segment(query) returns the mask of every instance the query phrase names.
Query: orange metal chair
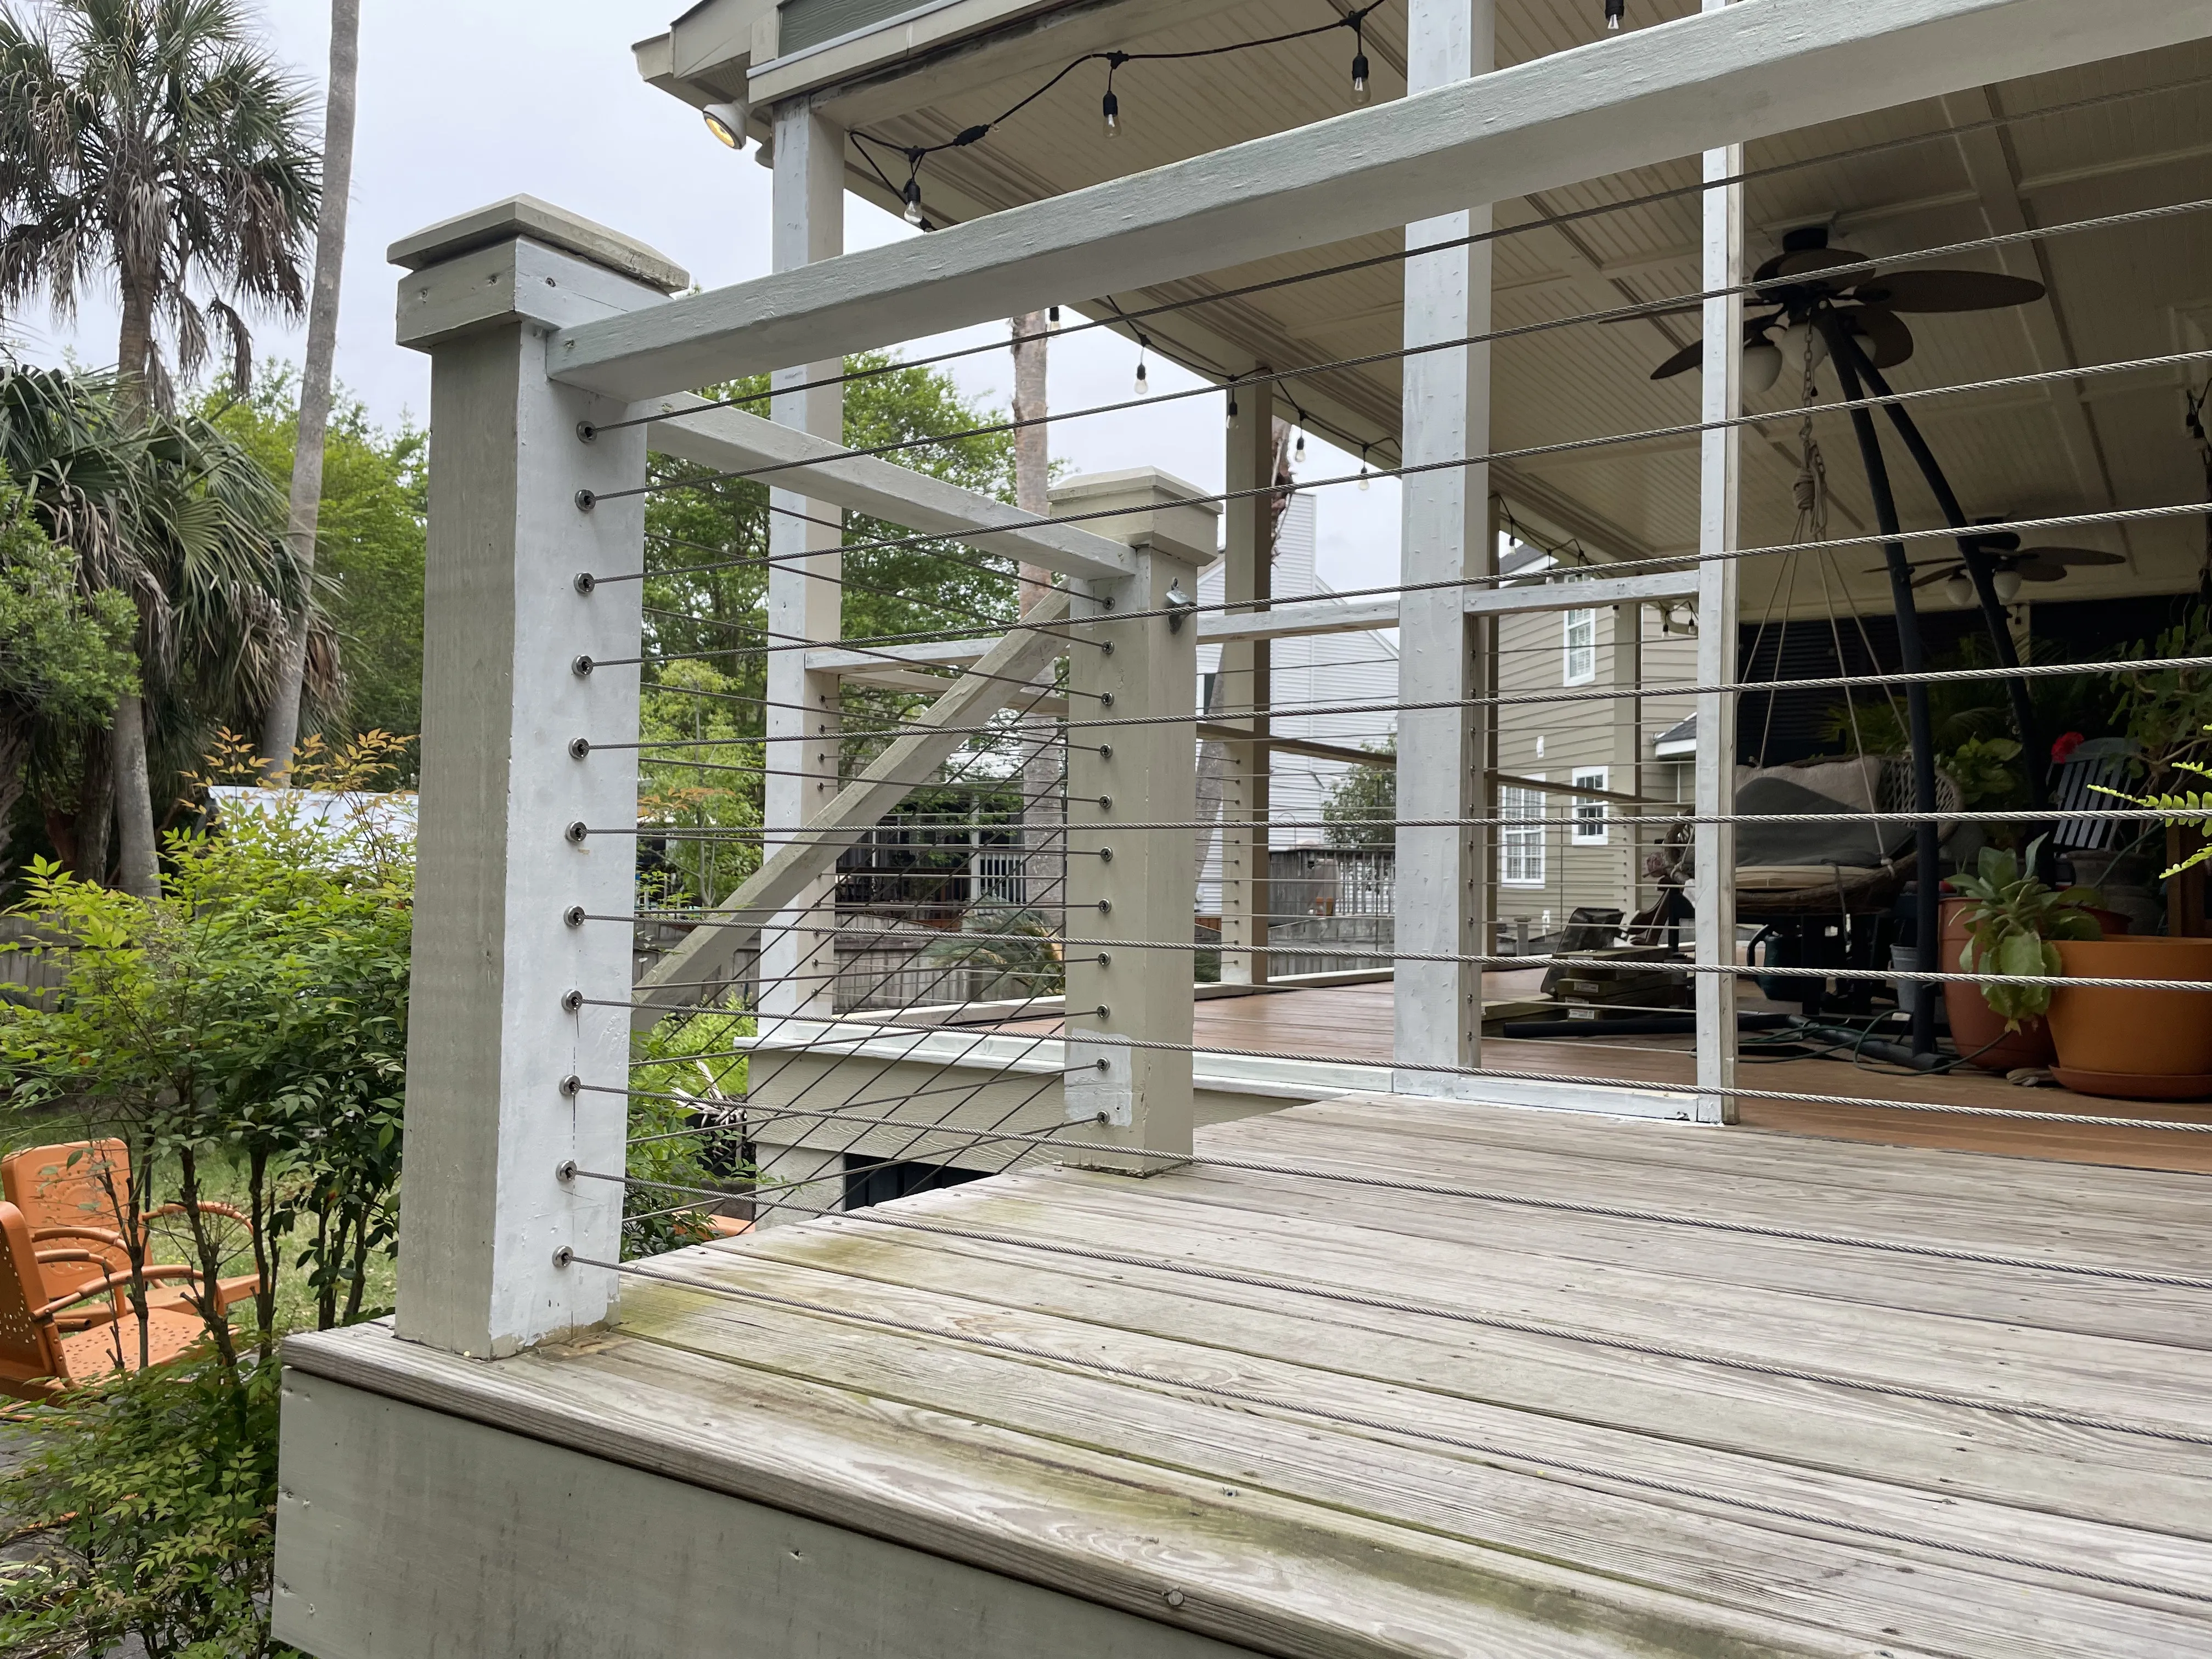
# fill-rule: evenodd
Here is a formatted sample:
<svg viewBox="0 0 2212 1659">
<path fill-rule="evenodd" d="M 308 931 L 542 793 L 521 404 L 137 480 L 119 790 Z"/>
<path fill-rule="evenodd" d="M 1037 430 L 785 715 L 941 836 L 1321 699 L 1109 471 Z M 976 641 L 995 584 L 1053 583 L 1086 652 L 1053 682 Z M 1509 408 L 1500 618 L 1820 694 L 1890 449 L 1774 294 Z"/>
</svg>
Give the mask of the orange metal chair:
<svg viewBox="0 0 2212 1659">
<path fill-rule="evenodd" d="M 33 1246 L 58 1242 L 71 1243 L 71 1251 L 39 1251 L 46 1302 L 71 1302 L 71 1293 L 121 1273 L 123 1285 L 128 1283 L 129 1255 L 120 1229 L 128 1208 L 131 1178 L 127 1147 L 118 1139 L 24 1148 L 0 1159 L 0 1199 L 19 1209 L 27 1222 Z M 56 1317 L 64 1333 L 118 1320 L 128 1311 L 122 1285 L 114 1285 L 105 1304 L 76 1303 Z M 259 1287 L 256 1274 L 217 1281 L 218 1306 L 224 1310 Z M 198 1286 L 149 1291 L 149 1307 L 193 1313 L 188 1304 Z M 195 1270 L 148 1265 L 148 1280 L 192 1278 Z M 201 1210 L 243 1223 L 248 1218 L 229 1206 L 203 1202 Z M 182 1212 L 180 1205 L 161 1206 L 142 1218 L 142 1224 Z"/>
<path fill-rule="evenodd" d="M 27 1400 L 46 1399 L 71 1386 L 116 1372 L 139 1370 L 139 1340 L 135 1316 L 69 1334 L 58 1323 L 64 1310 L 82 1298 L 112 1294 L 118 1282 L 128 1282 L 129 1273 L 104 1273 L 74 1291 L 51 1299 L 45 1295 L 46 1273 L 54 1266 L 82 1267 L 101 1261 L 90 1251 L 70 1249 L 37 1250 L 27 1219 L 15 1205 L 0 1201 L 0 1394 Z M 147 1330 L 149 1358 L 155 1364 L 176 1358 L 206 1333 L 200 1316 L 179 1304 L 149 1308 Z M 193 1270 L 180 1266 L 147 1268 L 149 1278 L 191 1277 Z"/>
</svg>

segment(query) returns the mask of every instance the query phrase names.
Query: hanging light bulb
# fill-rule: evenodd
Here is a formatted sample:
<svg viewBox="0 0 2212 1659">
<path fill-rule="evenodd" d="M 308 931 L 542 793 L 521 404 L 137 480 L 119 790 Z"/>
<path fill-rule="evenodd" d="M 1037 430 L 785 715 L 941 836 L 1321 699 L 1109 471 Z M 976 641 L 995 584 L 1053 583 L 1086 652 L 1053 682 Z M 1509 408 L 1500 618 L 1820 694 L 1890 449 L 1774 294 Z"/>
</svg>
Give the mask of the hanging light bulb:
<svg viewBox="0 0 2212 1659">
<path fill-rule="evenodd" d="M 1297 431 L 1292 459 L 1295 465 L 1304 465 L 1306 459 L 1306 438 L 1303 428 Z"/>
<path fill-rule="evenodd" d="M 1605 13 L 1605 24 L 1607 33 L 1618 33 L 1622 27 L 1625 16 L 1626 0 L 1606 0 Z"/>
<path fill-rule="evenodd" d="M 1102 104 L 1103 121 L 1104 135 L 1110 139 L 1119 137 L 1119 125 L 1120 107 L 1117 95 L 1109 87 L 1104 94 Z"/>
<path fill-rule="evenodd" d="M 1062 327 L 1061 307 L 1056 304 L 1048 308 L 1048 331 L 1052 332 L 1059 332 Z"/>
<path fill-rule="evenodd" d="M 1368 466 L 1369 447 L 1363 444 L 1361 453 L 1361 465 L 1357 488 L 1363 492 L 1368 491 L 1370 487 Z"/>
<path fill-rule="evenodd" d="M 921 189 L 917 177 L 909 177 L 902 192 L 904 204 L 902 216 L 908 224 L 920 228 L 924 224 Z"/>
<path fill-rule="evenodd" d="M 1954 606 L 1964 607 L 1975 604 L 1977 592 L 1972 580 L 1963 569 L 1951 574 L 1944 583 L 1945 598 Z"/>
<path fill-rule="evenodd" d="M 2001 605 L 2009 605 L 2016 600 L 2021 590 L 2023 578 L 2017 570 L 2002 569 L 1993 574 L 1991 584 L 1995 595 Z"/>
<path fill-rule="evenodd" d="M 1134 393 L 1139 397 L 1148 396 L 1150 390 L 1146 365 L 1141 349 L 1139 360 L 1136 368 L 1134 381 Z"/>
<path fill-rule="evenodd" d="M 1230 430 L 1235 430 L 1238 425 L 1240 410 L 1237 396 L 1233 386 L 1228 392 L 1225 411 L 1225 428 Z"/>
<path fill-rule="evenodd" d="M 1780 377 L 1785 361 L 1782 349 L 1762 336 L 1745 347 L 1741 356 L 1740 374 L 1742 391 L 1747 394 L 1762 393 L 1771 388 Z"/>
<path fill-rule="evenodd" d="M 1355 31 L 1356 46 L 1351 70 L 1352 103 L 1363 106 L 1369 102 L 1370 96 L 1369 84 L 1370 64 L 1364 49 L 1364 35 Z"/>
</svg>

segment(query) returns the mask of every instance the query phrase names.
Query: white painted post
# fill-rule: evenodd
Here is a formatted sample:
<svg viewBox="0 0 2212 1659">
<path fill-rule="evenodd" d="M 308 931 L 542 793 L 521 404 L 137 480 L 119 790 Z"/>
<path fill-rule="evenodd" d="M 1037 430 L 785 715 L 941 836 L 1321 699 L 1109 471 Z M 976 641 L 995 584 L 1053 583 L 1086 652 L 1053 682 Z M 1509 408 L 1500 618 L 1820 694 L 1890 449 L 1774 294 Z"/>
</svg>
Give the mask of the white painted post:
<svg viewBox="0 0 2212 1659">
<path fill-rule="evenodd" d="M 1073 728 L 1068 747 L 1067 936 L 1107 944 L 1066 946 L 1066 1115 L 1085 1140 L 1130 1146 L 1165 1157 L 1069 1152 L 1070 1163 L 1144 1176 L 1170 1168 L 1192 1151 L 1193 999 L 1190 953 L 1116 945 L 1116 940 L 1183 941 L 1193 935 L 1187 832 L 1116 829 L 1119 824 L 1188 820 L 1194 808 L 1195 748 L 1188 719 L 1195 702 L 1195 618 L 1139 614 L 1169 607 L 1171 589 L 1195 601 L 1198 569 L 1215 555 L 1215 514 L 1206 508 L 1176 507 L 1097 520 L 1139 553 L 1138 569 L 1131 577 L 1070 583 L 1073 615 L 1099 619 L 1070 629 L 1082 641 L 1067 648 L 1072 720 L 1157 719 L 1158 723 Z M 1057 510 L 1078 514 L 1183 499 L 1202 492 L 1150 469 L 1068 480 L 1053 492 Z"/>
<path fill-rule="evenodd" d="M 1705 431 L 1701 441 L 1699 546 L 1707 561 L 1698 567 L 1698 678 L 1703 687 L 1730 685 L 1736 681 L 1739 574 L 1735 560 L 1720 556 L 1737 547 L 1741 441 L 1739 428 Z M 1734 1122 L 1737 1041 L 1736 980 L 1729 973 L 1696 975 L 1696 1112 L 1699 1121 Z M 1699 823 L 1694 831 L 1695 959 L 1701 964 L 1733 965 L 1735 960 L 1735 836 L 1734 824 Z M 1733 693 L 1706 691 L 1697 698 L 1694 811 L 1701 819 L 1733 812 L 1737 699 Z M 1707 422 L 1731 420 L 1741 412 L 1741 351 L 1744 311 L 1741 295 L 1706 301 L 1703 318 L 1702 419 Z M 1733 287 L 1744 280 L 1744 191 L 1741 183 L 1708 187 L 1703 199 L 1702 284 L 1708 291 Z M 1704 176 L 1708 182 L 1741 173 L 1744 151 L 1740 144 L 1704 152 Z M 1702 0 L 1704 11 L 1719 10 L 1729 0 Z"/>
<path fill-rule="evenodd" d="M 1448 587 L 1405 594 L 1401 609 L 1401 702 L 1461 703 L 1461 707 L 1401 713 L 1397 806 L 1403 819 L 1464 820 L 1484 793 L 1479 788 L 1480 712 L 1463 705 L 1478 683 L 1460 591 Z M 1486 868 L 1492 838 L 1486 829 L 1400 829 L 1397 833 L 1396 948 L 1402 952 L 1462 959 L 1484 949 L 1487 936 Z M 1472 963 L 1399 961 L 1395 979 L 1395 1091 L 1412 1095 L 1468 1097 L 1478 1094 L 1478 1079 L 1414 1066 L 1469 1067 L 1480 1064 L 1481 971 Z M 1487 466 L 1461 466 L 1408 477 L 1403 486 L 1401 576 L 1409 586 L 1492 573 Z M 1404 362 L 1401 456 L 1407 465 L 1461 459 L 1489 447 L 1491 349 L 1486 345 L 1423 354 Z M 1490 326 L 1492 255 L 1486 243 L 1407 259 L 1403 329 L 1407 347 L 1482 331 Z M 1487 72 L 1494 66 L 1494 0 L 1409 0 L 1408 94 Z M 1450 240 L 1489 228 L 1492 210 L 1487 204 L 1407 227 L 1407 246 Z"/>
<path fill-rule="evenodd" d="M 689 279 L 653 250 L 523 197 L 438 225 L 393 246 L 389 258 L 413 271 L 399 286 L 398 339 L 432 356 L 430 488 L 426 574 L 423 742 L 397 1323 L 403 1339 L 491 1358 L 615 1316 L 616 1275 L 557 1260 L 558 1252 L 612 1261 L 619 1247 L 620 1188 L 558 1178 L 560 1164 L 621 1170 L 626 1119 L 621 1095 L 571 1091 L 566 1079 L 620 1090 L 627 1081 L 631 929 L 621 921 L 570 923 L 567 912 L 627 916 L 635 896 L 635 752 L 615 748 L 571 757 L 573 738 L 630 739 L 636 731 L 639 674 L 635 666 L 577 671 L 578 659 L 634 658 L 639 650 L 641 588 L 633 581 L 580 591 L 579 573 L 631 574 L 642 561 L 642 498 L 580 505 L 579 493 L 634 489 L 646 477 L 643 427 L 581 436 L 582 427 L 623 419 L 629 408 L 548 380 L 545 342 L 560 327 L 654 304 Z M 571 840 L 575 823 L 618 832 Z M 571 992 L 605 1006 L 565 1008 Z"/>
<path fill-rule="evenodd" d="M 786 489 L 771 489 L 767 616 L 771 635 L 766 679 L 769 775 L 764 781 L 763 811 L 768 824 L 793 827 L 807 823 L 838 792 L 840 693 L 836 674 L 807 670 L 805 652 L 789 647 L 799 639 L 834 642 L 841 636 L 842 514 L 838 507 Z M 842 252 L 844 133 L 817 117 L 801 98 L 777 106 L 773 152 L 771 261 L 779 272 L 835 257 Z M 764 930 L 760 964 L 762 1012 L 786 1016 L 829 1012 L 834 1000 L 834 872 L 818 880 Z M 842 443 L 844 398 L 841 386 L 784 391 L 841 374 L 842 361 L 832 358 L 772 373 L 771 416 L 776 422 Z M 789 837 L 769 836 L 763 850 L 771 853 Z"/>
<path fill-rule="evenodd" d="M 1250 731 L 1251 740 L 1234 740 L 1225 746 L 1226 775 L 1221 793 L 1222 848 L 1221 981 L 1231 984 L 1266 985 L 1270 976 L 1267 945 L 1273 918 L 1269 831 L 1271 752 L 1266 743 L 1272 702 L 1271 646 L 1266 640 L 1226 641 L 1221 648 L 1216 700 L 1237 726 Z M 1256 604 L 1271 599 L 1275 514 L 1272 498 L 1235 494 L 1267 487 L 1274 480 L 1273 386 L 1264 384 L 1230 391 L 1238 405 L 1237 419 L 1226 434 L 1226 489 L 1235 498 L 1225 504 L 1224 599 L 1230 605 Z"/>
</svg>

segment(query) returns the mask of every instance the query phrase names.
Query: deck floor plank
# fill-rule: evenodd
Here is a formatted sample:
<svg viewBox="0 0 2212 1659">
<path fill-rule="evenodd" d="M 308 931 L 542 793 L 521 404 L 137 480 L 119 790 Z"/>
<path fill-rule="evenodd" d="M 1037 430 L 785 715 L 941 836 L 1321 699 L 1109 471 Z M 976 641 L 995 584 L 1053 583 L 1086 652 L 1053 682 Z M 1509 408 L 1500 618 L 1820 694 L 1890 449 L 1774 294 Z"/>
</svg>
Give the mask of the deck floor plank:
<svg viewBox="0 0 2212 1659">
<path fill-rule="evenodd" d="M 844 1527 L 1286 1659 L 1626 1659 L 1629 1655 L 2149 1659 L 2212 1650 L 2212 1293 L 1887 1253 L 1207 1165 L 1205 1152 L 1844 1235 L 2172 1273 L 2212 1261 L 2212 1230 L 2195 1220 L 2189 1177 L 2098 1170 L 2012 1179 L 2002 1158 L 1604 1122 L 1379 1098 L 1342 1100 L 1203 1130 L 1200 1164 L 1146 1180 L 1040 1168 L 658 1258 L 626 1287 L 623 1328 L 487 1365 L 430 1352 L 368 1327 L 291 1342 L 287 1363 L 313 1375 Z M 2043 1407 L 2154 1431 L 2052 1422 L 1975 1402 Z"/>
</svg>

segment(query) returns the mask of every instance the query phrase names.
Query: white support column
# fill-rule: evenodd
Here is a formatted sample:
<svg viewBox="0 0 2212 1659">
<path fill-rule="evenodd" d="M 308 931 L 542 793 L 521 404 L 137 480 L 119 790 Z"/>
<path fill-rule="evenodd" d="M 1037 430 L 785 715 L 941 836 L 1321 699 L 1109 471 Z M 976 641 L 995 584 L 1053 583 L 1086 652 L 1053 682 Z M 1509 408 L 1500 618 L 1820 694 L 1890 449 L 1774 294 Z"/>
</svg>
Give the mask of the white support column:
<svg viewBox="0 0 2212 1659">
<path fill-rule="evenodd" d="M 1485 829 L 1401 829 L 1397 834 L 1396 942 L 1401 952 L 1463 957 L 1482 950 L 1487 935 L 1485 874 L 1492 838 Z M 1395 1090 L 1412 1095 L 1474 1097 L 1479 1080 L 1413 1066 L 1474 1066 L 1480 1063 L 1481 973 L 1468 962 L 1400 962 L 1395 971 Z M 1403 491 L 1402 580 L 1411 586 L 1490 574 L 1496 549 L 1489 532 L 1489 468 L 1467 465 L 1407 478 Z M 1405 360 L 1401 454 L 1408 466 L 1483 453 L 1489 446 L 1490 348 L 1480 345 L 1425 354 Z M 1401 714 L 1397 805 L 1401 819 L 1464 819 L 1479 800 L 1480 711 L 1462 707 Z M 1479 682 L 1459 591 L 1445 588 L 1406 594 L 1401 608 L 1401 702 L 1464 702 Z M 1408 258 L 1405 269 L 1404 343 L 1410 347 L 1486 331 L 1490 324 L 1492 254 L 1486 243 Z M 1494 66 L 1494 0 L 1409 0 L 1408 94 L 1487 72 Z M 1492 209 L 1487 204 L 1407 226 L 1408 248 L 1463 237 L 1490 227 Z"/>
<path fill-rule="evenodd" d="M 1266 744 L 1272 701 L 1271 643 L 1265 640 L 1237 640 L 1222 646 L 1216 692 L 1218 707 L 1230 713 L 1230 723 L 1251 733 L 1251 739 L 1228 743 L 1221 795 L 1222 848 L 1221 981 L 1231 984 L 1266 985 L 1270 976 L 1266 947 L 1273 910 L 1269 873 L 1270 750 Z M 1269 497 L 1244 495 L 1226 502 L 1224 599 L 1230 605 L 1256 604 L 1270 599 L 1276 511 Z M 1232 493 L 1264 488 L 1274 479 L 1275 457 L 1273 385 L 1231 388 L 1239 415 L 1226 434 L 1226 490 Z"/>
<path fill-rule="evenodd" d="M 1189 953 L 1115 945 L 1112 940 L 1181 941 L 1192 937 L 1188 833 L 1117 828 L 1117 824 L 1187 821 L 1194 809 L 1195 749 L 1188 718 L 1195 703 L 1195 619 L 1152 614 L 1171 605 L 1171 589 L 1194 601 L 1198 569 L 1214 555 L 1213 515 L 1196 507 L 1181 507 L 1103 520 L 1138 553 L 1138 570 L 1130 577 L 1070 583 L 1072 614 L 1099 620 L 1070 630 L 1084 642 L 1067 647 L 1071 715 L 1077 720 L 1161 717 L 1157 723 L 1073 729 L 1068 747 L 1067 934 L 1108 944 L 1066 947 L 1066 1118 L 1087 1127 L 1079 1138 L 1170 1156 L 1139 1158 L 1069 1152 L 1070 1163 L 1140 1175 L 1158 1174 L 1192 1151 L 1194 1000 Z M 1054 491 L 1055 501 L 1096 511 L 1174 500 L 1200 492 L 1159 472 L 1144 471 L 1073 481 Z"/>
<path fill-rule="evenodd" d="M 581 501 L 643 484 L 647 453 L 642 426 L 584 436 L 582 428 L 623 419 L 630 409 L 548 380 L 545 340 L 560 326 L 654 304 L 689 279 L 656 252 L 523 198 L 450 221 L 393 246 L 389 258 L 414 271 L 400 283 L 399 340 L 432 356 L 432 446 L 426 574 L 422 772 L 397 1319 L 401 1337 L 477 1358 L 495 1358 L 615 1316 L 616 1274 L 561 1260 L 558 1252 L 611 1262 L 619 1249 L 620 1188 L 559 1178 L 564 1161 L 605 1171 L 623 1168 L 626 1123 L 622 1095 L 575 1091 L 566 1079 L 619 1091 L 627 1080 L 631 929 L 623 921 L 570 922 L 568 913 L 625 917 L 635 901 L 635 751 L 615 747 L 571 757 L 575 738 L 625 743 L 637 732 L 638 668 L 580 668 L 583 659 L 635 658 L 640 641 L 640 586 L 632 581 L 584 589 L 578 574 L 635 572 L 642 556 L 643 500 Z M 617 832 L 571 837 L 574 823 Z"/>
<path fill-rule="evenodd" d="M 1705 431 L 1701 442 L 1699 547 L 1708 561 L 1698 567 L 1698 679 L 1704 687 L 1730 685 L 1736 681 L 1739 574 L 1736 561 L 1712 556 L 1737 548 L 1741 444 L 1739 428 Z M 1736 1066 L 1736 981 L 1731 974 L 1696 975 L 1696 1074 L 1699 1121 L 1733 1122 Z M 1700 822 L 1694 830 L 1695 957 L 1700 963 L 1732 965 L 1735 959 L 1735 826 Z M 1707 691 L 1697 697 L 1694 809 L 1699 817 L 1733 813 L 1737 700 L 1734 693 Z M 1741 295 L 1706 301 L 1703 318 L 1702 419 L 1708 422 L 1734 419 L 1741 411 L 1741 350 L 1744 310 Z M 1708 290 L 1732 287 L 1744 281 L 1744 191 L 1741 183 L 1708 188 L 1703 195 L 1702 285 Z M 1710 181 L 1741 173 L 1745 152 L 1740 144 L 1705 152 L 1704 175 Z M 1702 0 L 1705 11 L 1719 10 L 1729 0 Z"/>
<path fill-rule="evenodd" d="M 810 822 L 838 792 L 839 683 L 837 675 L 808 670 L 804 652 L 788 647 L 798 638 L 833 642 L 841 636 L 842 514 L 836 506 L 782 489 L 771 489 L 767 617 L 774 649 L 766 656 L 769 774 L 764 781 L 764 815 L 770 825 L 796 826 Z M 843 132 L 815 115 L 802 98 L 777 107 L 773 155 L 773 264 L 779 272 L 835 257 L 843 252 Z M 760 968 L 763 1011 L 778 1015 L 829 1012 L 834 994 L 833 900 L 835 872 L 818 880 L 764 933 Z M 803 392 L 781 390 L 834 377 L 842 371 L 842 360 L 830 359 L 772 373 L 771 417 L 778 423 L 842 443 L 843 411 L 842 387 L 826 385 Z M 763 849 L 771 854 L 783 841 L 771 836 Z"/>
</svg>

